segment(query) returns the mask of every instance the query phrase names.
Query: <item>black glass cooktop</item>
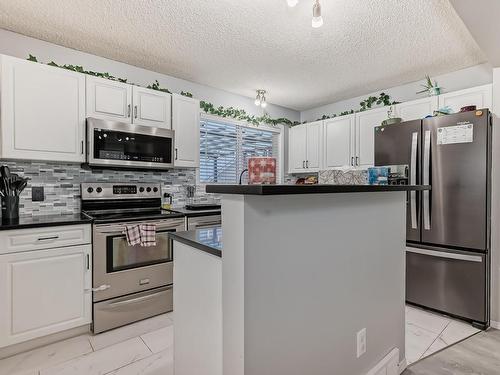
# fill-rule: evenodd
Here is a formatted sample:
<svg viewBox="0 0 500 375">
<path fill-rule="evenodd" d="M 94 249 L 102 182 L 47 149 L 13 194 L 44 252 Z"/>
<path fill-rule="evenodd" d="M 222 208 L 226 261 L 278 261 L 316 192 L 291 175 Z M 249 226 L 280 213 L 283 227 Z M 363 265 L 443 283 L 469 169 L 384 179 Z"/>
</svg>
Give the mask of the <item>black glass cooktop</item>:
<svg viewBox="0 0 500 375">
<path fill-rule="evenodd" d="M 141 220 L 158 219 L 181 217 L 185 216 L 182 213 L 170 210 L 158 209 L 150 209 L 146 210 L 113 210 L 91 211 L 84 211 L 84 214 L 92 218 L 96 222 L 106 222 L 129 221 Z"/>
</svg>

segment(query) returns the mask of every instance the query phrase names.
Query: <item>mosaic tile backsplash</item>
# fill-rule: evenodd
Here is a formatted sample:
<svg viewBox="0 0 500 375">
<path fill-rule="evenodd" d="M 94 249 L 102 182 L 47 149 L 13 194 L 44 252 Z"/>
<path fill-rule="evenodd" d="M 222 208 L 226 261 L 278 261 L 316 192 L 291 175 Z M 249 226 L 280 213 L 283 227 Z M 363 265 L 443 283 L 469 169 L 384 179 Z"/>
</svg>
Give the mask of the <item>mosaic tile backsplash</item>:
<svg viewBox="0 0 500 375">
<path fill-rule="evenodd" d="M 172 194 L 173 200 L 173 207 L 182 207 L 188 202 L 187 193 L 187 185 L 196 185 L 196 171 L 192 169 L 174 169 L 167 171 L 121 171 L 117 170 L 83 169 L 80 164 L 2 160 L 0 164 L 9 166 L 11 172 L 31 179 L 20 197 L 20 216 L 35 216 L 57 214 L 70 214 L 79 213 L 81 208 L 80 201 L 80 183 L 85 182 L 150 182 L 161 183 L 162 191 Z M 215 195 L 205 193 L 204 186 L 198 185 L 193 201 L 203 203 L 220 203 L 220 198 Z M 32 202 L 31 197 L 31 186 L 43 186 L 45 191 L 45 200 L 41 202 Z"/>
</svg>

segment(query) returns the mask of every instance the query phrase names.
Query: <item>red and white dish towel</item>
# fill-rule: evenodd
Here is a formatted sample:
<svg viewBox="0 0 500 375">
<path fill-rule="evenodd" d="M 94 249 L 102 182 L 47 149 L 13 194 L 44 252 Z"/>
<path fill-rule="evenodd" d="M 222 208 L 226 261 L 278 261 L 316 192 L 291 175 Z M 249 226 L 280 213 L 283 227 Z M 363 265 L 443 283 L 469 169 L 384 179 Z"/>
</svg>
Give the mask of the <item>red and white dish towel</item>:
<svg viewBox="0 0 500 375">
<path fill-rule="evenodd" d="M 137 224 L 135 225 L 126 225 L 124 231 L 128 245 L 131 246 L 139 245 L 145 247 L 156 246 L 156 224 Z"/>
</svg>

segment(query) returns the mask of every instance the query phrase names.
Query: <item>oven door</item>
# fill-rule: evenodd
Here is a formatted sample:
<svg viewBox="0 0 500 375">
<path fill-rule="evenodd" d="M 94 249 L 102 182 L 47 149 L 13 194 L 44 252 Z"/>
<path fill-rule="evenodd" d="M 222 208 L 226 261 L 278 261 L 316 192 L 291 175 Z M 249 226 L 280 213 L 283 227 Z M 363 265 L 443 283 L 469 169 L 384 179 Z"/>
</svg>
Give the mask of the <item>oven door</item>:
<svg viewBox="0 0 500 375">
<path fill-rule="evenodd" d="M 173 280 L 173 265 L 172 242 L 169 237 L 170 232 L 180 231 L 184 230 L 184 218 L 168 219 L 157 221 L 149 221 L 140 223 L 156 223 L 156 246 L 147 247 L 135 246 L 129 246 L 123 233 L 125 225 L 139 224 L 139 222 L 102 224 L 94 225 L 93 238 L 94 242 L 93 247 L 93 298 L 94 302 L 171 284 Z"/>
<path fill-rule="evenodd" d="M 174 153 L 174 131 L 165 129 L 146 126 L 142 126 L 98 119 L 87 118 L 87 163 L 91 166 L 111 166 L 125 168 L 166 169 L 173 167 Z"/>
</svg>

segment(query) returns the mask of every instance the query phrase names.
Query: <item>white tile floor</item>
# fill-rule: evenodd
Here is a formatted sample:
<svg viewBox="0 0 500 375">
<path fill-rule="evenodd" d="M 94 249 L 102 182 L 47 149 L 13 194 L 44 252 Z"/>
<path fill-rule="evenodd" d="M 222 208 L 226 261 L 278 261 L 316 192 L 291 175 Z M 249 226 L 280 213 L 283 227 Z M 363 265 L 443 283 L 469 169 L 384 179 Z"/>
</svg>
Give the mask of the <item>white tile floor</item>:
<svg viewBox="0 0 500 375">
<path fill-rule="evenodd" d="M 94 336 L 84 335 L 13 356 L 0 361 L 0 375 L 173 375 L 173 321 L 172 314 L 165 314 L 156 317 Z M 406 310 L 406 357 L 410 364 L 443 348 L 471 336 L 479 331 L 464 323 L 408 306 Z"/>
</svg>

